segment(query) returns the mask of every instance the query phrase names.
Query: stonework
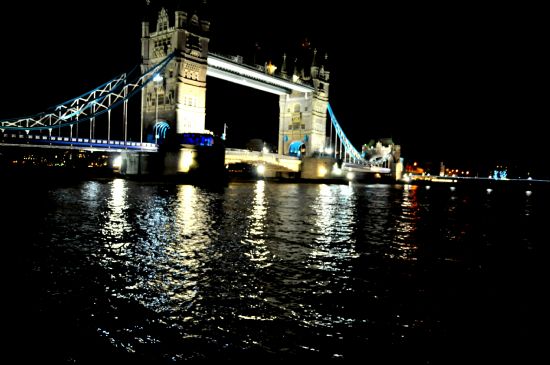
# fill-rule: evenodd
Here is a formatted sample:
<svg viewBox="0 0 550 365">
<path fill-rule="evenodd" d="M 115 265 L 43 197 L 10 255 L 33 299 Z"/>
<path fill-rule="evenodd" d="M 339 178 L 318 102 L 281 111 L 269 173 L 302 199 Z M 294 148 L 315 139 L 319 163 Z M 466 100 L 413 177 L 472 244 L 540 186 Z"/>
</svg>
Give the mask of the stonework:
<svg viewBox="0 0 550 365">
<path fill-rule="evenodd" d="M 327 111 L 329 92 L 329 72 L 325 70 L 323 66 L 319 68 L 315 62 L 315 54 L 311 68 L 311 81 L 314 88 L 313 92 L 309 93 L 292 92 L 291 94 L 281 95 L 279 103 L 280 110 L 279 133 L 279 142 L 278 149 L 280 154 L 288 155 L 290 145 L 294 142 L 300 141 L 304 143 L 306 147 L 306 156 L 310 156 L 316 152 L 321 152 L 324 150 L 326 141 L 326 129 Z M 297 79 L 296 82 L 305 82 L 310 80 L 305 80 Z"/>
<path fill-rule="evenodd" d="M 151 82 L 143 89 L 142 102 L 143 100 L 142 113 L 143 123 L 146 133 L 151 133 L 158 116 L 158 121 L 166 121 L 179 134 L 192 132 L 205 134 L 206 95 L 206 77 L 209 40 L 208 33 L 210 24 L 207 20 L 199 19 L 198 15 L 181 11 L 170 13 L 164 7 L 159 11 L 156 23 L 152 25 L 145 21 L 142 26 L 142 72 L 148 70 L 171 54 L 175 54 L 174 58 L 165 69 L 162 75 L 162 81 Z"/>
</svg>

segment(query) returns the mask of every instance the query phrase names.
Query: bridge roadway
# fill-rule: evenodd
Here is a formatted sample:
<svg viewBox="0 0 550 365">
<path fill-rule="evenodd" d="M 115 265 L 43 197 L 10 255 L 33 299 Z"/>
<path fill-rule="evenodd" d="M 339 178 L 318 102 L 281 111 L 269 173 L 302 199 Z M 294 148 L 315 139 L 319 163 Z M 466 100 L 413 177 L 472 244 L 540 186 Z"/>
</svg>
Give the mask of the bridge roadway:
<svg viewBox="0 0 550 365">
<path fill-rule="evenodd" d="M 315 90 L 312 86 L 295 82 L 268 74 L 265 70 L 261 70 L 248 65 L 244 64 L 234 57 L 225 57 L 217 54 L 209 53 L 207 61 L 208 65 L 207 72 L 208 76 L 225 80 L 234 83 L 279 95 L 289 94 L 293 91 L 305 93 L 311 93 Z"/>
<path fill-rule="evenodd" d="M 40 148 L 73 149 L 101 152 L 108 152 L 112 153 L 121 152 L 127 150 L 132 150 L 146 152 L 157 152 L 158 148 L 155 144 L 126 141 L 95 139 L 62 137 L 39 135 L 4 134 L 0 136 L 0 146 Z"/>
<path fill-rule="evenodd" d="M 391 173 L 391 169 L 386 167 L 372 166 L 368 166 L 360 164 L 348 163 L 347 162 L 342 164 L 342 170 L 346 172 L 359 173 L 377 173 L 386 174 Z"/>
<path fill-rule="evenodd" d="M 245 150 L 240 149 L 226 148 L 225 153 L 225 164 L 245 163 L 255 165 L 263 164 L 268 165 L 276 170 L 290 172 L 299 172 L 302 162 L 298 157 L 288 156 L 279 154 Z"/>
<path fill-rule="evenodd" d="M 246 163 L 254 165 L 264 164 L 274 170 L 290 172 L 297 172 L 301 171 L 302 160 L 297 157 L 290 156 L 272 153 L 268 153 L 238 149 L 226 148 L 225 155 L 225 164 Z M 350 173 L 376 173 L 387 174 L 392 172 L 390 168 L 375 166 L 368 166 L 359 164 L 347 163 L 342 164 L 341 172 L 345 174 Z"/>
<path fill-rule="evenodd" d="M 62 137 L 37 135 L 4 134 L 0 136 L 0 146 L 68 149 L 114 153 L 131 150 L 138 152 L 157 152 L 159 147 L 154 144 L 126 141 Z M 258 165 L 262 164 L 274 171 L 295 172 L 301 171 L 302 162 L 301 158 L 273 153 L 269 153 L 230 148 L 226 148 L 225 155 L 225 164 L 244 163 L 254 165 Z M 349 172 L 358 173 L 391 173 L 389 168 L 348 163 L 343 163 L 341 171 L 345 173 Z"/>
</svg>

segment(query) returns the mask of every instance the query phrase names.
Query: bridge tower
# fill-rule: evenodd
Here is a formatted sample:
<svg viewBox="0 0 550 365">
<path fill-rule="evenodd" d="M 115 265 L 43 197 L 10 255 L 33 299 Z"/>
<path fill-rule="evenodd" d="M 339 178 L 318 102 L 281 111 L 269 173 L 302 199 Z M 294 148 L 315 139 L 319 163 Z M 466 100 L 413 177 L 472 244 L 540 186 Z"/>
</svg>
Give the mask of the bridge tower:
<svg viewBox="0 0 550 365">
<path fill-rule="evenodd" d="M 155 123 L 159 121 L 166 121 L 177 134 L 188 133 L 205 133 L 207 59 L 208 55 L 210 21 L 206 18 L 204 8 L 206 2 L 203 0 L 196 10 L 190 11 L 183 10 L 181 3 L 185 1 L 180 0 L 176 9 L 171 12 L 164 7 L 160 8 L 156 21 L 153 26 L 147 21 L 142 22 L 142 72 L 148 70 L 174 51 L 175 57 L 165 69 L 162 75 L 145 87 L 142 92 L 142 125 L 148 139 L 154 138 L 153 131 Z"/>
<path fill-rule="evenodd" d="M 319 66 L 317 50 L 314 50 L 313 57 L 309 71 L 305 70 L 298 70 L 298 66 L 294 64 L 294 73 L 291 81 L 298 83 L 312 83 L 314 91 L 305 93 L 294 91 L 289 94 L 281 95 L 279 103 L 280 113 L 278 153 L 286 155 L 295 154 L 296 148 L 300 146 L 305 147 L 305 155 L 310 156 L 315 152 L 324 151 L 327 135 L 326 131 L 327 109 L 329 98 L 329 81 L 330 73 L 326 66 L 327 56 L 325 55 L 323 64 Z M 286 56 L 283 62 L 281 76 L 286 78 Z"/>
</svg>

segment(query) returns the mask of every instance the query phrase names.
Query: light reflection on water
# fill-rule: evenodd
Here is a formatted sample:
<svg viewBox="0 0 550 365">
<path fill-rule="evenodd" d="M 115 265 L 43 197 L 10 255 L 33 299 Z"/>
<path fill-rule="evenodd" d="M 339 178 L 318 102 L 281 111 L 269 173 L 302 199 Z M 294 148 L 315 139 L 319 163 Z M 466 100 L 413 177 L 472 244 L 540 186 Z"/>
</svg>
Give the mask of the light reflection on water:
<svg viewBox="0 0 550 365">
<path fill-rule="evenodd" d="M 418 218 L 417 216 L 419 208 L 417 200 L 417 186 L 413 185 L 408 185 L 403 189 L 401 207 L 401 213 L 396 216 L 396 233 L 393 244 L 396 248 L 396 257 L 403 260 L 416 260 L 415 252 L 417 248 L 414 235 Z M 393 257 L 392 253 L 389 257 Z"/>
<path fill-rule="evenodd" d="M 266 218 L 268 211 L 267 201 L 265 195 L 266 184 L 264 180 L 261 180 L 256 183 L 254 190 L 254 196 L 251 209 L 251 213 L 249 215 L 250 223 L 243 239 L 243 243 L 249 245 L 251 251 L 244 253 L 251 261 L 255 262 L 258 268 L 262 268 L 271 264 L 267 261 L 271 254 L 266 244 L 265 236 Z"/>
<path fill-rule="evenodd" d="M 120 241 L 123 237 L 125 231 L 129 229 L 128 223 L 126 217 L 126 210 L 128 209 L 126 193 L 127 194 L 126 181 L 122 179 L 116 179 L 111 184 L 111 196 L 107 203 L 108 203 L 108 211 L 105 212 L 106 220 L 101 232 L 104 237 L 108 237 L 106 244 L 111 246 L 111 248 L 116 249 L 122 248 L 125 243 Z"/>
<path fill-rule="evenodd" d="M 418 346 L 423 360 L 434 360 L 430 347 L 475 337 L 462 335 L 479 325 L 476 312 L 499 301 L 499 274 L 523 268 L 521 276 L 533 271 L 535 252 L 542 247 L 542 225 L 537 224 L 547 213 L 534 194 L 526 197 L 524 190 L 514 196 L 495 191 L 489 195 L 484 188 L 468 193 L 462 188 L 455 191 L 434 186 L 430 190 L 407 186 L 374 185 L 278 184 L 263 182 L 232 184 L 221 191 L 186 185 L 150 185 L 120 179 L 104 183 L 88 182 L 77 187 L 55 189 L 47 195 L 50 203 L 38 228 L 39 241 L 31 254 L 33 282 L 40 283 L 39 299 L 32 302 L 40 316 L 59 318 L 58 311 L 68 318 L 48 343 L 61 359 L 81 359 L 91 355 L 84 344 L 93 338 L 98 361 L 116 354 L 125 360 L 148 359 L 152 362 L 197 359 L 289 358 L 320 359 L 357 357 L 366 349 L 403 344 Z M 534 254 L 515 255 L 516 251 L 500 243 L 509 236 Z M 59 348 L 64 333 L 73 333 L 81 351 Z M 491 333 L 491 327 L 483 327 L 481 333 L 512 335 L 517 328 Z M 502 260 L 516 259 L 513 266 L 499 264 Z M 485 318 L 499 318 L 489 312 L 482 312 Z M 519 231 L 506 230 L 513 222 Z"/>
</svg>

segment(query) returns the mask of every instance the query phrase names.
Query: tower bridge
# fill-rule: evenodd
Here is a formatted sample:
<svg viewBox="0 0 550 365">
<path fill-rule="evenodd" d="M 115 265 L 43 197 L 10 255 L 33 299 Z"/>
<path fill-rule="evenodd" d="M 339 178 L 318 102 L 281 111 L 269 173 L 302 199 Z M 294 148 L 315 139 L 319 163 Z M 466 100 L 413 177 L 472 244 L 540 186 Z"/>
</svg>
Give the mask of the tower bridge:
<svg viewBox="0 0 550 365">
<path fill-rule="evenodd" d="M 223 56 L 209 51 L 209 35 L 210 21 L 193 12 L 161 8 L 153 22 L 142 22 L 140 71 L 121 75 L 89 92 L 30 117 L 0 120 L 0 146 L 58 148 L 123 153 L 128 174 L 145 174 L 143 167 L 161 163 L 166 174 L 184 174 L 199 166 L 208 164 L 205 158 L 198 164 L 199 154 L 208 154 L 217 139 L 205 127 L 207 76 L 246 86 L 279 96 L 279 120 L 277 154 L 231 149 L 225 149 L 225 164 L 240 163 L 269 166 L 269 170 L 275 174 L 301 172 L 303 178 L 323 178 L 341 172 L 385 173 L 394 172 L 399 158 L 392 146 L 385 154 L 376 159 L 365 160 L 347 138 L 329 103 L 330 73 L 326 67 L 326 55 L 322 60 L 314 50 L 311 64 L 306 71 L 294 68 L 293 75 L 289 75 L 285 56 L 279 72 L 273 67 L 261 67 L 246 65 L 239 56 Z M 128 118 L 129 101 L 141 102 L 140 118 Z M 150 160 L 150 153 L 162 153 L 164 157 Z M 114 121 L 115 109 L 121 117 Z"/>
</svg>

